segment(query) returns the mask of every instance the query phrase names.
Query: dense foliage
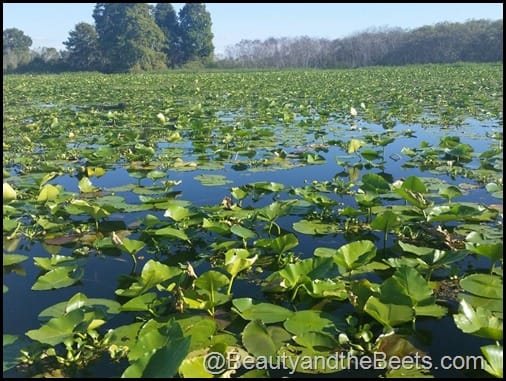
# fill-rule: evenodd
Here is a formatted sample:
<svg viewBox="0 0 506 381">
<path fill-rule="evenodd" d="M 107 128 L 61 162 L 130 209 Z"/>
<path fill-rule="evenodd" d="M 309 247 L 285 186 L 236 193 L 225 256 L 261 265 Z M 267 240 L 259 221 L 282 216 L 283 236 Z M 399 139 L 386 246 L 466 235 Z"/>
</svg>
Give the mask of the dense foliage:
<svg viewBox="0 0 506 381">
<path fill-rule="evenodd" d="M 79 22 L 64 43 L 68 50 L 56 54 L 56 57 L 48 56 L 45 51 L 30 54 L 31 39 L 18 29 L 8 29 L 4 31 L 4 72 L 60 72 L 65 70 L 80 71 L 101 71 L 106 73 L 121 72 L 159 71 L 171 67 L 184 65 L 189 62 L 207 62 L 212 59 L 214 50 L 211 17 L 204 4 L 198 3 L 185 4 L 177 16 L 171 4 L 161 3 L 154 7 L 145 3 L 97 3 L 93 11 L 94 25 Z"/>
<path fill-rule="evenodd" d="M 28 63 L 30 60 L 30 53 L 29 49 L 32 44 L 32 39 L 24 34 L 24 32 L 16 28 L 10 28 L 3 31 L 3 70 L 14 70 L 19 66 Z"/>
<path fill-rule="evenodd" d="M 495 64 L 457 64 L 326 71 L 286 71 L 142 74 L 5 75 L 4 79 L 3 164 L 4 376 L 182 377 L 245 376 L 264 377 L 332 373 L 334 377 L 369 376 L 402 377 L 502 377 L 503 335 L 503 66 Z M 410 368 L 385 364 L 380 370 L 343 369 L 353 364 L 318 361 L 313 367 L 294 362 L 298 355 L 331 359 L 338 353 L 365 359 L 379 352 L 408 364 L 416 356 L 431 360 Z M 238 368 L 209 369 L 206 355 L 280 356 L 289 359 L 280 370 Z M 480 355 L 481 363 L 446 370 L 438 366 L 442 356 Z"/>
<path fill-rule="evenodd" d="M 460 61 L 485 62 L 498 62 L 503 60 L 503 20 L 472 20 L 464 23 L 454 23 L 446 22 L 425 26 L 411 30 L 403 30 L 399 28 L 371 29 L 345 38 L 332 40 L 306 37 L 292 38 L 270 38 L 263 41 L 257 40 L 244 40 L 227 49 L 227 58 L 221 63 L 224 65 L 257 68 L 346 68 L 379 65 L 397 65 L 431 63 L 452 63 Z"/>
</svg>

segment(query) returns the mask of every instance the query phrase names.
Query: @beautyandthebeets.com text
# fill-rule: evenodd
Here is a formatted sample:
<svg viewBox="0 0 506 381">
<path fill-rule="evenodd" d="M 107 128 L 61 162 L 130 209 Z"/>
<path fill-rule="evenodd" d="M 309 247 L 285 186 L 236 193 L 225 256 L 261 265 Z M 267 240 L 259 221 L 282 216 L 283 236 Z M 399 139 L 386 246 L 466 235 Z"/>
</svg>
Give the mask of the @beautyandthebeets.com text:
<svg viewBox="0 0 506 381">
<path fill-rule="evenodd" d="M 284 353 L 277 356 L 244 356 L 237 352 L 229 352 L 225 354 L 218 352 L 210 352 L 205 356 L 204 365 L 207 372 L 216 375 L 232 370 L 242 369 L 247 370 L 286 370 L 291 375 L 298 371 L 312 371 L 323 370 L 329 372 L 347 369 L 362 370 L 409 369 L 420 369 L 424 370 L 439 369 L 447 370 L 452 369 L 458 370 L 467 369 L 482 369 L 485 362 L 482 356 L 443 356 L 436 364 L 430 356 L 417 354 L 402 357 L 394 356 L 387 357 L 384 352 L 375 352 L 371 355 L 356 356 L 348 352 L 337 352 L 329 356 L 288 355 Z"/>
</svg>

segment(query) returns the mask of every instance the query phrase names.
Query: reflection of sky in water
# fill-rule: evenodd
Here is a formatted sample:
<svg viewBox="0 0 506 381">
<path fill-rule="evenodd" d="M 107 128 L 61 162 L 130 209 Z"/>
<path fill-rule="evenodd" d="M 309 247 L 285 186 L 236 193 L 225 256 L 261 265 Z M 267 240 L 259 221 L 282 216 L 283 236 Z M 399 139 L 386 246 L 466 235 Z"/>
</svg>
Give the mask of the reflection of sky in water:
<svg viewBox="0 0 506 381">
<path fill-rule="evenodd" d="M 329 146 L 328 152 L 316 151 L 310 147 L 282 147 L 288 152 L 303 149 L 323 155 L 326 160 L 323 164 L 300 166 L 270 171 L 237 171 L 231 168 L 232 163 L 225 163 L 223 170 L 206 170 L 180 171 L 169 169 L 165 178 L 158 180 L 132 178 L 126 169 L 118 167 L 108 170 L 101 178 L 91 177 L 93 185 L 105 189 L 131 184 L 139 184 L 146 187 L 168 180 L 183 181 L 180 185 L 174 186 L 169 190 L 182 192 L 177 198 L 190 201 L 196 206 L 217 205 L 230 194 L 230 187 L 263 181 L 283 183 L 286 187 L 302 187 L 313 181 L 328 181 L 347 169 L 337 164 L 336 159 L 354 163 L 359 161 L 359 154 L 349 154 L 339 147 Z M 84 260 L 85 276 L 80 284 L 57 290 L 31 292 L 31 288 L 39 274 L 31 258 L 21 265 L 26 271 L 26 276 L 4 274 L 10 292 L 4 295 L 4 333 L 21 334 L 28 329 L 38 328 L 39 324 L 31 312 L 39 312 L 53 304 L 66 299 L 78 292 L 83 292 L 89 297 L 113 298 L 118 276 L 128 274 L 131 268 L 131 259 L 125 254 L 119 257 L 92 256 Z M 413 131 L 412 137 L 401 135 L 385 147 L 385 173 L 391 175 L 394 180 L 413 175 L 423 177 L 435 177 L 451 184 L 469 183 L 474 181 L 457 176 L 454 180 L 449 176 L 422 171 L 418 168 L 401 168 L 408 158 L 401 153 L 402 147 L 417 148 L 423 140 L 437 147 L 442 136 L 460 136 L 461 142 L 473 145 L 475 154 L 490 149 L 491 141 L 486 135 L 497 131 L 497 123 L 470 120 L 459 128 L 442 129 L 434 126 L 424 127 L 420 125 L 396 125 L 392 131 L 399 132 L 409 129 Z M 365 134 L 380 134 L 386 131 L 380 126 L 359 122 L 353 131 L 349 126 L 328 125 L 328 133 L 321 142 L 333 139 L 344 141 L 352 139 L 363 139 Z M 347 242 L 342 234 L 317 237 L 297 233 L 300 245 L 293 250 L 302 257 L 310 257 L 316 247 L 330 247 L 337 248 Z M 470 191 L 455 201 L 471 201 L 488 204 L 503 202 L 494 198 L 484 188 Z M 158 150 L 180 149 L 186 154 L 182 158 L 186 161 L 197 160 L 199 155 L 194 155 L 192 143 L 167 143 L 159 142 Z M 194 177 L 201 174 L 218 174 L 226 176 L 232 183 L 219 186 L 204 186 Z M 127 225 L 141 218 L 146 213 L 154 214 L 164 220 L 163 211 L 149 211 L 129 214 L 113 213 L 109 220 L 123 220 Z M 77 177 L 64 175 L 54 179 L 49 183 L 62 185 L 66 191 L 79 193 Z M 236 297 L 262 295 L 259 287 L 238 279 Z M 16 250 L 23 255 L 47 257 L 48 253 L 40 243 Z M 244 206 L 262 207 L 273 202 L 273 194 L 264 195 L 258 202 L 251 201 L 251 196 L 244 200 Z M 292 230 L 292 223 L 300 220 L 302 216 L 286 216 L 277 220 L 283 229 Z M 124 197 L 127 203 L 140 204 L 139 195 L 128 191 L 117 191 L 116 195 Z M 431 330 L 440 331 L 449 325 L 454 325 L 451 321 L 432 322 Z M 294 131 L 298 142 L 315 142 L 313 132 L 301 138 L 299 133 Z M 210 266 L 204 260 L 195 266 L 197 273 L 205 271 Z M 283 200 L 297 197 L 281 191 L 277 198 Z M 479 167 L 479 160 L 475 158 L 466 167 Z M 70 255 L 73 250 L 63 247 L 60 254 Z M 341 202 L 346 201 L 346 197 L 327 194 Z M 269 152 L 270 148 L 266 151 L 257 150 L 256 159 Z M 139 269 L 151 255 L 146 253 L 146 259 L 139 262 Z M 223 115 L 223 122 L 233 121 L 228 115 Z M 361 168 L 360 177 L 369 171 Z M 275 136 L 276 141 L 288 141 Z M 381 152 L 381 147 L 369 147 Z M 372 172 L 378 173 L 381 169 L 373 168 Z M 182 257 L 175 256 L 175 260 L 183 261 Z M 382 244 L 379 239 L 376 243 L 380 248 Z M 139 238 L 137 233 L 129 238 Z M 22 313 L 28 309 L 31 313 Z"/>
</svg>

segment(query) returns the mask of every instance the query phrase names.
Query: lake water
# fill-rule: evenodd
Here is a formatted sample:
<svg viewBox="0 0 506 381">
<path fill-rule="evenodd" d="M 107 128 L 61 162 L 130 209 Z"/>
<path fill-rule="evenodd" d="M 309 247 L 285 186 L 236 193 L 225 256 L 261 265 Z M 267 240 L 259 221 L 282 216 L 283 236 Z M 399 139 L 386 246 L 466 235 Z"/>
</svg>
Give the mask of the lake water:
<svg viewBox="0 0 506 381">
<path fill-rule="evenodd" d="M 347 179 L 349 167 L 340 165 L 341 160 L 353 164 L 365 161 L 356 154 L 348 154 L 345 148 L 327 142 L 335 140 L 363 139 L 365 135 L 386 134 L 381 126 L 358 122 L 355 128 L 348 126 L 330 124 L 322 127 L 327 132 L 319 147 L 305 145 L 306 141 L 320 141 L 310 134 L 288 140 L 300 142 L 300 146 L 281 146 L 279 136 L 272 138 L 278 142 L 276 147 L 283 149 L 289 154 L 306 151 L 319 154 L 326 160 L 323 164 L 303 165 L 295 159 L 291 168 L 273 170 L 252 165 L 242 170 L 234 170 L 234 160 L 224 160 L 223 169 L 213 170 L 203 170 L 198 167 L 194 170 L 181 171 L 170 169 L 165 170 L 168 180 L 181 181 L 180 185 L 172 186 L 171 191 L 181 192 L 176 199 L 189 201 L 196 207 L 219 205 L 225 197 L 230 195 L 230 188 L 258 182 L 275 182 L 284 184 L 286 191 L 293 187 L 303 187 L 314 182 L 330 181 L 335 178 Z M 57 290 L 32 292 L 31 287 L 42 273 L 30 259 L 6 273 L 4 268 L 4 284 L 10 289 L 3 297 L 3 333 L 23 335 L 27 330 L 38 328 L 37 314 L 45 308 L 68 298 L 80 291 L 89 297 L 114 299 L 119 277 L 131 271 L 131 260 L 125 253 L 117 257 L 93 253 L 81 258 L 80 267 L 85 271 L 82 280 L 75 285 Z M 499 123 L 495 121 L 480 121 L 469 119 L 462 126 L 443 129 L 434 126 L 408 125 L 397 124 L 393 129 L 395 140 L 386 146 L 384 152 L 385 163 L 382 168 L 358 169 L 357 179 L 369 172 L 380 173 L 394 181 L 411 176 L 418 176 L 423 179 L 435 177 L 444 182 L 456 185 L 478 183 L 471 179 L 405 165 L 411 160 L 401 152 L 404 147 L 417 149 L 423 140 L 434 146 L 438 145 L 441 138 L 450 135 L 460 137 L 460 142 L 473 146 L 475 154 L 490 149 L 494 142 L 488 137 L 499 130 Z M 440 320 L 430 319 L 419 322 L 420 328 L 430 333 L 431 338 L 427 346 L 432 356 L 480 354 L 475 351 L 487 341 L 473 336 L 464 334 L 456 328 L 452 319 L 448 317 Z M 132 184 L 148 187 L 153 184 L 153 180 L 133 178 L 125 166 L 116 165 L 99 178 L 92 177 L 93 185 L 106 190 Z M 339 247 L 347 242 L 343 234 L 317 236 L 297 234 L 299 244 L 295 250 L 296 254 L 302 258 L 311 257 L 316 247 Z M 32 257 L 47 257 L 51 255 L 43 243 L 22 238 L 16 246 L 14 252 Z M 174 265 L 191 260 L 198 275 L 211 267 L 208 261 L 196 260 L 198 256 L 188 257 L 183 250 L 176 249 L 172 255 L 162 259 L 165 264 Z M 456 201 L 468 201 L 485 205 L 502 204 L 481 186 L 468 190 Z M 202 153 L 197 151 L 192 142 L 182 143 L 159 142 L 158 150 L 180 149 L 184 161 L 198 160 Z M 263 298 L 261 287 L 239 278 L 233 297 L 246 297 Z M 127 226 L 137 223 L 147 212 L 128 213 L 113 213 L 106 219 Z M 60 175 L 49 182 L 63 186 L 67 192 L 79 193 L 77 176 Z M 205 186 L 194 177 L 209 174 L 223 175 L 231 183 L 215 186 Z M 272 203 L 274 194 L 268 194 L 255 201 L 250 195 L 241 202 L 243 207 L 251 206 L 258 208 Z M 139 195 L 128 190 L 113 192 L 118 196 L 123 196 L 128 204 L 140 204 Z M 296 215 L 282 217 L 277 221 L 281 228 L 290 231 L 293 223 L 301 219 Z M 263 150 L 257 149 L 255 155 L 249 159 L 252 164 L 271 156 L 271 149 Z M 468 262 L 476 268 L 489 268 L 490 262 L 482 258 L 471 257 Z M 344 206 L 349 205 L 356 207 L 353 197 L 328 194 Z M 462 370 L 436 371 L 434 376 L 467 376 Z M 129 323 L 132 317 L 127 314 L 121 314 L 111 322 L 116 326 Z M 281 191 L 274 196 L 280 201 L 295 198 L 290 192 Z M 153 256 L 144 250 L 137 254 L 145 258 L 139 260 L 138 269 Z M 59 248 L 60 255 L 72 255 L 75 247 L 68 245 Z M 475 155 L 465 168 L 480 168 L 480 161 Z M 147 211 L 163 219 L 164 210 Z M 342 377 L 351 376 L 351 372 L 342 372 L 333 376 Z M 237 161 L 247 162 L 249 158 L 238 154 Z M 19 377 L 13 370 L 3 375 Z M 222 115 L 223 120 L 233 119 L 233 115 Z M 99 374 L 107 374 L 106 364 Z M 392 234 L 388 243 L 393 244 L 395 238 Z M 128 237 L 132 239 L 139 238 L 139 234 Z M 205 255 L 205 248 L 201 249 L 200 255 Z M 402 134 L 411 129 L 412 134 Z M 361 184 L 357 181 L 356 189 Z"/>
</svg>

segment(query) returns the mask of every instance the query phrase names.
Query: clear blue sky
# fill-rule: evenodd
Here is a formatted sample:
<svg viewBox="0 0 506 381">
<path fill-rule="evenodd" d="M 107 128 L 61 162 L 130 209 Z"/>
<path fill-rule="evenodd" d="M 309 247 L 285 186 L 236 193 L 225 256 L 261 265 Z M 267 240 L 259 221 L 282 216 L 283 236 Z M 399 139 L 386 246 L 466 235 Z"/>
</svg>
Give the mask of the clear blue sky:
<svg viewBox="0 0 506 381">
<path fill-rule="evenodd" d="M 470 19 L 502 19 L 503 11 L 503 3 L 407 3 L 403 4 L 385 3 L 242 3 L 228 4 L 224 3 L 207 3 L 206 6 L 211 15 L 215 49 L 216 53 L 224 53 L 226 47 L 238 42 L 242 39 L 265 39 L 269 37 L 291 37 L 300 36 L 319 37 L 332 39 L 344 37 L 371 27 L 399 27 L 412 29 L 421 26 L 445 21 L 456 22 L 463 22 Z M 67 40 L 69 33 L 78 22 L 93 23 L 92 13 L 95 3 L 26 3 L 3 3 L 3 28 L 19 28 L 34 40 L 31 48 L 46 47 L 54 47 L 58 49 L 64 49 L 63 41 Z M 185 3 L 173 3 L 177 12 Z"/>
</svg>

